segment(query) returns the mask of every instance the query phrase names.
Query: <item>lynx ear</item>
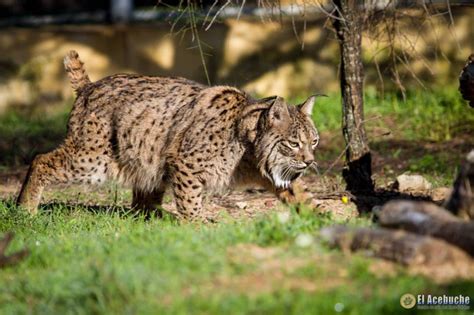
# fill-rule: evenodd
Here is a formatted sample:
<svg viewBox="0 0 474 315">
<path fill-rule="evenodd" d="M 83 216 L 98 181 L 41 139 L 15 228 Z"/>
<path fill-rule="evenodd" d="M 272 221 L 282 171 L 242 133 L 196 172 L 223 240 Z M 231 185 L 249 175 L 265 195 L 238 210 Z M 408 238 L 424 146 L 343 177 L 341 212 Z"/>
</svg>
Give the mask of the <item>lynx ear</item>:
<svg viewBox="0 0 474 315">
<path fill-rule="evenodd" d="M 287 106 L 284 101 L 282 97 L 276 97 L 272 105 L 269 110 L 269 120 L 271 124 L 278 124 L 283 123 L 288 121 L 290 116 L 289 113 Z"/>
<path fill-rule="evenodd" d="M 311 116 L 313 111 L 313 107 L 317 96 L 322 96 L 327 97 L 327 95 L 323 94 L 313 94 L 315 95 L 311 95 L 304 103 L 299 106 L 300 111 L 304 113 L 309 116 Z"/>
<path fill-rule="evenodd" d="M 268 97 L 261 99 L 255 100 L 245 107 L 242 112 L 241 117 L 244 117 L 256 111 L 261 110 L 266 110 L 270 108 L 273 104 L 274 103 L 277 96 L 270 96 L 272 97 Z"/>
<path fill-rule="evenodd" d="M 258 100 L 258 103 L 266 103 L 270 105 L 272 105 L 278 97 L 279 96 L 273 95 L 275 96 L 266 97 Z"/>
</svg>

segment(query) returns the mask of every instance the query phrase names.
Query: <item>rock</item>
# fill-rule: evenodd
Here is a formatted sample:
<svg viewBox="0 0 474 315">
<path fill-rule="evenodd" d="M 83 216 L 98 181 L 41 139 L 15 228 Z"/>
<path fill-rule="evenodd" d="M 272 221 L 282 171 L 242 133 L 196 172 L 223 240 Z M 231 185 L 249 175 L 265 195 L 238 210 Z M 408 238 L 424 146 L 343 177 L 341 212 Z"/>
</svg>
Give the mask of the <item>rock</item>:
<svg viewBox="0 0 474 315">
<path fill-rule="evenodd" d="M 431 183 L 422 176 L 420 175 L 413 175 L 403 174 L 398 176 L 394 185 L 397 190 L 401 192 L 416 192 L 430 190 L 432 187 Z"/>
<path fill-rule="evenodd" d="M 452 190 L 450 188 L 446 187 L 440 187 L 432 190 L 431 197 L 431 199 L 435 202 L 441 202 L 447 199 L 450 195 Z"/>
<path fill-rule="evenodd" d="M 274 205 L 274 204 L 273 200 L 268 200 L 264 202 L 264 205 L 267 207 L 273 207 Z"/>
<path fill-rule="evenodd" d="M 285 211 L 283 212 L 278 212 L 277 215 L 278 221 L 283 224 L 287 223 L 290 219 L 291 215 L 289 211 Z"/>
<path fill-rule="evenodd" d="M 241 201 L 237 202 L 236 201 L 236 206 L 240 209 L 245 209 L 247 206 L 247 202 Z"/>
<path fill-rule="evenodd" d="M 314 242 L 314 238 L 312 235 L 305 233 L 301 234 L 300 234 L 296 237 L 295 242 L 296 245 L 301 248 L 305 248 L 311 246 Z"/>
</svg>

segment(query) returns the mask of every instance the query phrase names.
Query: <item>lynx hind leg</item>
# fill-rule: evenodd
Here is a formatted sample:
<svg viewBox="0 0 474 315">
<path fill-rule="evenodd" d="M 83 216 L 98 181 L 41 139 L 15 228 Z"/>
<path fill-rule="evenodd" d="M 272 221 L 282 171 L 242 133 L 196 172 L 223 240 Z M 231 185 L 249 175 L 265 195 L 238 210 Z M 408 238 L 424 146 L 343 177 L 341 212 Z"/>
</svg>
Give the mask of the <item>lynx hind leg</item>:
<svg viewBox="0 0 474 315">
<path fill-rule="evenodd" d="M 74 152 L 67 147 L 69 146 L 62 146 L 50 153 L 37 155 L 31 164 L 17 201 L 17 205 L 27 210 L 32 214 L 36 214 L 38 206 L 40 202 L 42 193 L 45 187 L 51 184 L 70 181 L 74 177 L 70 167 Z"/>
<path fill-rule="evenodd" d="M 34 160 L 31 165 L 17 201 L 18 205 L 28 210 L 30 213 L 35 214 L 41 199 L 42 192 L 46 186 L 61 183 L 101 184 L 107 180 L 108 174 L 108 165 L 112 164 L 109 157 L 85 150 L 76 151 L 75 146 L 66 144 L 51 152 L 46 154 L 38 155 Z"/>
<path fill-rule="evenodd" d="M 111 149 L 106 143 L 105 138 L 98 132 L 94 138 L 88 135 L 94 132 L 89 127 L 86 131 L 85 142 L 77 143 L 70 138 L 66 139 L 63 145 L 51 152 L 39 155 L 35 158 L 31 165 L 21 191 L 17 200 L 17 204 L 30 212 L 30 213 L 35 214 L 41 199 L 42 192 L 46 186 L 59 183 L 101 184 L 105 182 L 113 169 L 114 171 L 114 164 L 110 156 L 108 155 Z"/>
<path fill-rule="evenodd" d="M 166 188 L 165 184 L 161 184 L 159 188 L 156 189 L 151 192 L 144 192 L 137 188 L 133 188 L 132 209 L 139 213 L 144 214 L 147 219 L 151 218 L 153 214 L 161 218 L 162 214 L 158 208 L 161 206 Z"/>
</svg>

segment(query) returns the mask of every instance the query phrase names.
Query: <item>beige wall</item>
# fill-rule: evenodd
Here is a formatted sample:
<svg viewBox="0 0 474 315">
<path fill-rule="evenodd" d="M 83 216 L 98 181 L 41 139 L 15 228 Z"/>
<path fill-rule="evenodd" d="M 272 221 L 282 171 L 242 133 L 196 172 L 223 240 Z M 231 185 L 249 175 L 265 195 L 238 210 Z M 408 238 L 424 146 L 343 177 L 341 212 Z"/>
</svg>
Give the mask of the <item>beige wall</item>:
<svg viewBox="0 0 474 315">
<path fill-rule="evenodd" d="M 40 106 L 61 102 L 71 97 L 72 93 L 63 70 L 62 58 L 69 49 L 77 49 L 85 63 L 91 79 L 96 80 L 104 76 L 119 72 L 133 72 L 152 75 L 167 75 L 182 76 L 202 82 L 206 82 L 198 46 L 189 33 L 170 35 L 167 22 L 124 27 L 114 26 L 52 26 L 36 28 L 16 28 L 0 29 L 0 111 L 11 105 Z M 200 36 L 204 49 L 206 63 L 212 84 L 228 84 L 241 87 L 252 93 L 263 95 L 297 96 L 312 92 L 328 92 L 337 90 L 338 48 L 332 32 L 324 26 L 325 18 L 308 21 L 305 33 L 302 22 L 296 23 L 297 37 L 291 23 L 228 20 L 225 24 L 215 25 L 208 31 L 201 31 Z M 396 46 L 397 52 L 411 55 L 409 67 L 400 66 L 401 79 L 408 88 L 417 86 L 408 68 L 413 69 L 415 74 L 425 81 L 427 86 L 454 83 L 464 61 L 474 49 L 474 8 L 465 9 L 455 12 L 455 25 L 448 29 L 445 22 L 437 20 L 414 27 L 409 25 L 401 28 L 401 37 Z M 381 87 L 376 69 L 373 63 L 374 57 L 383 68 L 390 58 L 386 51 L 378 52 L 387 43 L 371 40 L 367 36 L 364 40 L 364 60 L 366 64 L 366 86 Z M 386 89 L 393 88 L 392 75 L 388 72 L 382 73 Z M 300 45 L 304 41 L 304 50 Z"/>
</svg>

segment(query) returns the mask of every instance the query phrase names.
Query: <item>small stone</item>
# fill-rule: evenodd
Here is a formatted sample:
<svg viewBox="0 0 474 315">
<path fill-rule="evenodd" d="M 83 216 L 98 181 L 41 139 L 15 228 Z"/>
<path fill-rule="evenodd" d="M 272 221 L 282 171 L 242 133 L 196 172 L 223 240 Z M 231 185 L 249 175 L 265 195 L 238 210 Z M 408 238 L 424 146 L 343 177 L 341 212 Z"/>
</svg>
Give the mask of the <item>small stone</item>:
<svg viewBox="0 0 474 315">
<path fill-rule="evenodd" d="M 452 189 L 447 187 L 441 187 L 433 189 L 431 196 L 432 200 L 436 202 L 442 201 L 447 199 L 450 196 Z"/>
<path fill-rule="evenodd" d="M 281 212 L 277 213 L 277 217 L 279 222 L 283 224 L 287 223 L 289 221 L 290 217 L 290 212 L 288 211 L 284 211 L 286 212 Z"/>
<path fill-rule="evenodd" d="M 236 201 L 236 206 L 240 209 L 245 209 L 247 206 L 247 202 L 241 201 L 237 202 Z"/>
<path fill-rule="evenodd" d="M 314 240 L 313 236 L 309 234 L 304 233 L 299 235 L 298 235 L 295 240 L 295 244 L 299 247 L 304 248 L 311 246 L 313 244 Z"/>
<path fill-rule="evenodd" d="M 274 202 L 272 200 L 268 200 L 264 202 L 264 205 L 267 207 L 272 207 L 274 206 Z"/>
<path fill-rule="evenodd" d="M 431 183 L 422 176 L 420 175 L 413 175 L 403 174 L 398 176 L 394 185 L 397 190 L 401 192 L 413 192 L 430 190 L 432 187 Z"/>
</svg>

